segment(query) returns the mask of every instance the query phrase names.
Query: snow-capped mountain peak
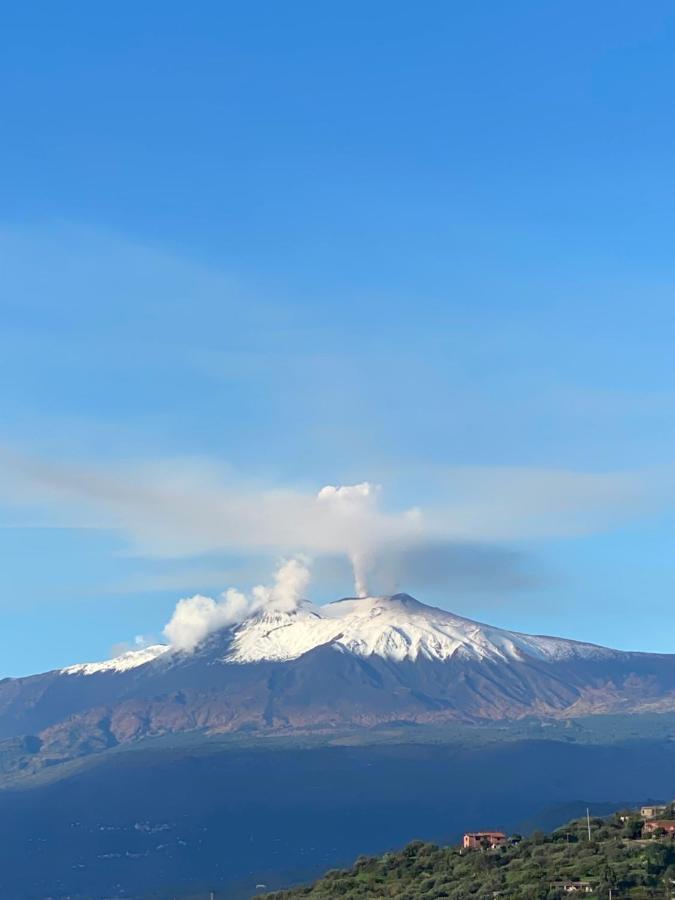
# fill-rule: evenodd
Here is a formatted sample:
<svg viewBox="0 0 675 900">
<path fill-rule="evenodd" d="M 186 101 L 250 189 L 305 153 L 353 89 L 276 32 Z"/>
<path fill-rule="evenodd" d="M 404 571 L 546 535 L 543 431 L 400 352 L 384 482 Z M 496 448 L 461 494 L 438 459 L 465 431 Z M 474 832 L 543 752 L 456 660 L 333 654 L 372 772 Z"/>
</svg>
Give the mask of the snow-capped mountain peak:
<svg viewBox="0 0 675 900">
<path fill-rule="evenodd" d="M 477 659 L 519 660 L 526 658 L 557 660 L 575 657 L 594 658 L 613 655 L 614 651 L 588 644 L 554 638 L 527 635 L 488 626 L 421 603 L 406 593 L 390 596 L 347 598 L 319 607 L 305 604 L 290 613 L 278 612 L 248 619 L 234 630 L 231 646 L 225 657 L 226 662 L 239 663 L 294 659 L 319 646 L 328 644 L 338 651 L 368 657 L 373 655 L 400 662 L 422 658 L 443 661 L 455 656 Z"/>
<path fill-rule="evenodd" d="M 425 659 L 443 662 L 452 658 L 499 661 L 593 659 L 611 658 L 618 652 L 590 644 L 557 638 L 529 635 L 489 626 L 422 603 L 410 595 L 401 593 L 396 595 L 344 598 L 320 607 L 304 600 L 292 609 L 270 607 L 260 610 L 239 624 L 210 636 L 195 650 L 196 654 L 234 664 L 290 661 L 326 644 L 336 651 L 361 657 L 376 657 L 397 662 Z M 124 672 L 158 660 L 172 650 L 171 646 L 159 644 L 125 653 L 107 661 L 76 664 L 61 670 L 64 675 L 90 675 L 107 672 Z M 184 652 L 176 654 L 176 661 L 184 660 L 191 655 Z"/>
<path fill-rule="evenodd" d="M 491 626 L 426 605 L 403 593 L 391 596 L 347 598 L 320 607 L 305 601 L 292 607 L 267 605 L 240 623 L 214 630 L 191 651 L 160 645 L 132 651 L 102 663 L 87 663 L 22 679 L 5 679 L 0 685 L 0 729 L 7 736 L 35 733 L 78 750 L 82 745 L 134 740 L 144 736 L 198 729 L 222 730 L 364 726 L 404 721 L 420 724 L 517 718 L 527 715 L 560 717 L 615 712 L 658 712 L 675 710 L 675 655 L 630 653 L 558 638 L 528 635 Z"/>
</svg>

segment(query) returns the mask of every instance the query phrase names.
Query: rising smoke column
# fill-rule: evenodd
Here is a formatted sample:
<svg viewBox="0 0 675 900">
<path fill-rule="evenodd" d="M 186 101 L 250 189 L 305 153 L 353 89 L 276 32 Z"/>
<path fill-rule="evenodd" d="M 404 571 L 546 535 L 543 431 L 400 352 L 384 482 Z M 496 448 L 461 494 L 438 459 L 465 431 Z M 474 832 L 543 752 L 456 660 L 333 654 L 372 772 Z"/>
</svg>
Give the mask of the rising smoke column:
<svg viewBox="0 0 675 900">
<path fill-rule="evenodd" d="M 328 509 L 335 518 L 344 543 L 344 550 L 348 553 L 353 569 L 355 593 L 359 597 L 368 596 L 368 576 L 372 561 L 372 533 L 368 526 L 374 513 L 379 486 L 366 482 L 360 484 L 339 486 L 327 485 L 320 490 L 316 499 Z"/>
<path fill-rule="evenodd" d="M 172 616 L 164 629 L 164 634 L 175 649 L 191 651 L 210 634 L 220 629 L 240 622 L 264 608 L 288 612 L 296 608 L 305 595 L 310 579 L 310 572 L 305 560 L 292 558 L 283 562 L 275 572 L 273 585 L 256 585 L 249 595 L 234 588 L 229 588 L 217 599 L 199 595 L 179 600 Z"/>
</svg>

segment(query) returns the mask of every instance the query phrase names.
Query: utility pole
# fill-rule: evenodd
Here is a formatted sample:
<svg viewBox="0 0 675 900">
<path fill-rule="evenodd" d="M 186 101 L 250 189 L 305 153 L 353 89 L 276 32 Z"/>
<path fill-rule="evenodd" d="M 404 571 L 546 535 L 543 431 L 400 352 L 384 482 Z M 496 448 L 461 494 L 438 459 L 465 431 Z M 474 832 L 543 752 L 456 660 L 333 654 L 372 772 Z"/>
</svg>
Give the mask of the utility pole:
<svg viewBox="0 0 675 900">
<path fill-rule="evenodd" d="M 589 843 L 591 840 L 591 832 L 590 817 L 589 808 L 587 808 L 587 821 L 588 837 Z"/>
</svg>

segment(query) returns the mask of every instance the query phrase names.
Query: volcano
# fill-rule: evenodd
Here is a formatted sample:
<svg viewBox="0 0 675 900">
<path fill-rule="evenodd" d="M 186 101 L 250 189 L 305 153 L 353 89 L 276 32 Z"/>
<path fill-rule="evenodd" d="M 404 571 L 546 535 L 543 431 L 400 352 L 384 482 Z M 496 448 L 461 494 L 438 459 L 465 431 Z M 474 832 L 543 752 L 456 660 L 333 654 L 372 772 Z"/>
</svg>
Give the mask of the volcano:
<svg viewBox="0 0 675 900">
<path fill-rule="evenodd" d="M 422 603 L 405 593 L 382 597 L 347 598 L 319 607 L 303 601 L 291 610 L 266 609 L 233 626 L 212 633 L 189 653 L 159 644 L 100 663 L 85 663 L 38 675 L 0 681 L 0 739 L 31 741 L 43 757 L 62 759 L 150 736 L 200 730 L 205 732 L 331 730 L 344 726 L 365 728 L 392 723 L 438 724 L 455 721 L 472 722 L 518 719 L 529 716 L 561 718 L 604 713 L 655 712 L 675 710 L 675 655 L 626 652 L 562 638 L 530 635 L 489 626 Z"/>
</svg>

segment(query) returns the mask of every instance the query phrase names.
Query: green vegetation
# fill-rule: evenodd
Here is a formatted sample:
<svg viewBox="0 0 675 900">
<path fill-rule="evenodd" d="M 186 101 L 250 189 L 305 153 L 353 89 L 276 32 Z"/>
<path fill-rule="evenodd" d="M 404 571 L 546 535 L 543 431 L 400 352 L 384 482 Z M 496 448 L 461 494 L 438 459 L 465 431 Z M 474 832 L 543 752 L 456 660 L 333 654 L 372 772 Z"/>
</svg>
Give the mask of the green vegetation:
<svg viewBox="0 0 675 900">
<path fill-rule="evenodd" d="M 360 857 L 351 869 L 331 871 L 313 885 L 269 894 L 267 900 L 293 900 L 306 897 L 322 900 L 338 898 L 390 898 L 413 900 L 417 898 L 449 898 L 453 900 L 507 898 L 526 900 L 554 900 L 568 896 L 603 898 L 675 898 L 675 841 L 662 836 L 642 840 L 642 820 L 635 814 L 623 813 L 604 819 L 591 819 L 591 840 L 585 819 L 572 822 L 548 835 L 539 832 L 524 840 L 513 835 L 506 847 L 468 851 L 453 847 L 441 847 L 418 841 L 399 851 L 375 858 Z M 561 882 L 589 882 L 592 893 L 567 893 Z"/>
</svg>

